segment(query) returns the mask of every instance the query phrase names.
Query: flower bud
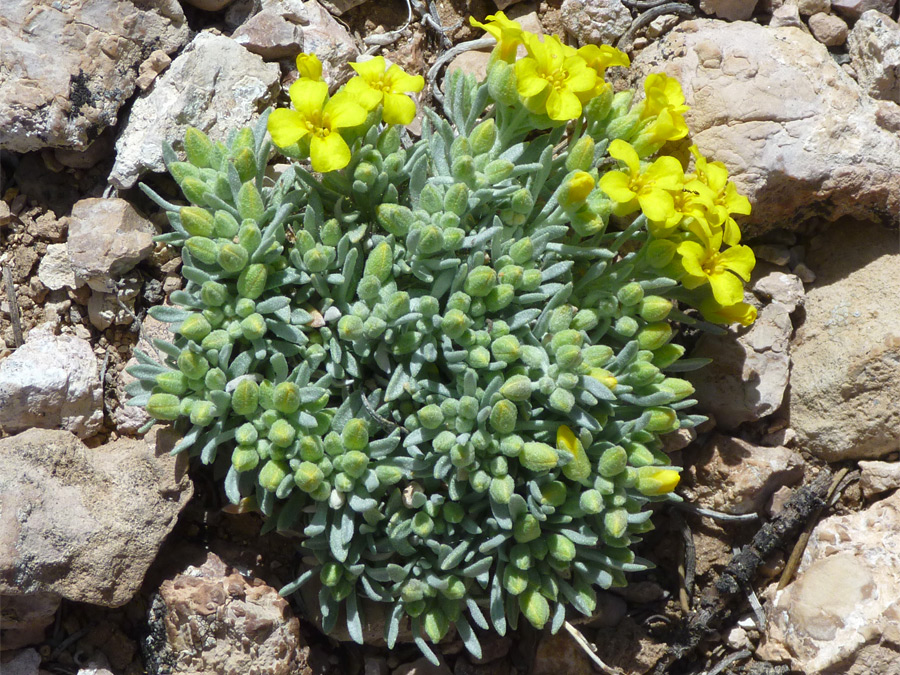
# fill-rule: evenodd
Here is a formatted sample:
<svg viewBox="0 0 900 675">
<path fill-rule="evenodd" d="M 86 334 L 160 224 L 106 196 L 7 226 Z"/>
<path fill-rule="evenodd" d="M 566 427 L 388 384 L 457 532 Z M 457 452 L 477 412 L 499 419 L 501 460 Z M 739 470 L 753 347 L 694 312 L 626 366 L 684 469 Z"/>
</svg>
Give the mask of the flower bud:
<svg viewBox="0 0 900 675">
<path fill-rule="evenodd" d="M 488 163 L 484 170 L 484 178 L 488 185 L 494 186 L 508 178 L 514 170 L 515 166 L 512 162 L 504 159 L 497 159 Z"/>
<path fill-rule="evenodd" d="M 241 218 L 245 220 L 250 219 L 257 221 L 261 219 L 265 210 L 264 204 L 262 198 L 253 181 L 246 181 L 241 187 L 236 198 L 236 206 Z"/>
<path fill-rule="evenodd" d="M 566 179 L 560 187 L 557 194 L 557 199 L 560 205 L 565 209 L 570 210 L 574 210 L 583 205 L 588 196 L 594 188 L 596 183 L 592 175 L 584 171 L 576 171 L 573 175 Z"/>
<path fill-rule="evenodd" d="M 218 264 L 227 272 L 234 273 L 243 270 L 249 261 L 249 255 L 245 248 L 237 244 L 229 242 L 219 247 L 218 258 Z"/>
<path fill-rule="evenodd" d="M 590 475 L 591 469 L 591 465 L 580 439 L 576 437 L 572 430 L 566 425 L 562 425 L 558 428 L 556 440 L 558 448 L 567 452 L 572 455 L 573 459 L 562 467 L 564 476 L 575 482 L 579 482 L 583 481 Z"/>
<path fill-rule="evenodd" d="M 463 183 L 455 183 L 448 188 L 443 200 L 444 210 L 457 216 L 463 216 L 468 210 L 469 188 Z"/>
<path fill-rule="evenodd" d="M 557 466 L 559 458 L 557 451 L 552 447 L 546 443 L 534 442 L 526 442 L 519 456 L 520 463 L 528 470 L 536 472 L 543 472 L 551 470 Z"/>
<path fill-rule="evenodd" d="M 565 166 L 567 171 L 573 171 L 578 170 L 586 172 L 593 168 L 595 147 L 595 142 L 591 136 L 584 134 L 575 144 L 570 147 Z"/>
<path fill-rule="evenodd" d="M 519 341 L 514 335 L 505 335 L 494 340 L 491 345 L 491 351 L 495 359 L 508 364 L 517 360 L 521 354 L 521 350 Z"/>
<path fill-rule="evenodd" d="M 492 149 L 497 137 L 497 131 L 496 124 L 493 118 L 489 118 L 476 126 L 469 136 L 469 141 L 472 153 L 478 155 L 487 153 Z"/>
<path fill-rule="evenodd" d="M 397 204 L 383 203 L 376 208 L 376 219 L 380 226 L 386 231 L 396 237 L 406 237 L 415 221 L 415 217 L 412 211 L 408 208 Z"/>
<path fill-rule="evenodd" d="M 274 493 L 280 484 L 288 474 L 289 470 L 288 464 L 283 461 L 268 460 L 260 471 L 258 479 L 259 484 L 266 490 Z"/>
<path fill-rule="evenodd" d="M 179 369 L 188 378 L 194 380 L 202 379 L 205 375 L 209 368 L 209 364 L 204 357 L 189 350 L 185 350 L 178 356 L 177 363 Z"/>
<path fill-rule="evenodd" d="M 500 452 L 507 457 L 518 457 L 524 448 L 524 441 L 520 436 L 513 434 L 500 440 Z"/>
<path fill-rule="evenodd" d="M 519 595 L 519 606 L 522 613 L 535 628 L 542 629 L 550 618 L 550 613 L 549 604 L 546 598 L 535 588 L 529 588 Z"/>
<path fill-rule="evenodd" d="M 186 240 L 185 246 L 193 258 L 205 264 L 211 265 L 217 261 L 218 255 L 218 246 L 215 242 L 208 238 L 199 236 L 193 236 Z"/>
<path fill-rule="evenodd" d="M 502 477 L 492 478 L 490 481 L 490 495 L 495 501 L 501 504 L 508 504 L 512 495 L 515 490 L 515 481 L 511 476 L 507 475 Z"/>
<path fill-rule="evenodd" d="M 268 440 L 272 442 L 275 446 L 282 448 L 286 448 L 292 444 L 296 436 L 296 430 L 292 424 L 286 420 L 282 419 L 277 419 L 269 429 L 267 436 Z"/>
<path fill-rule="evenodd" d="M 487 309 L 493 312 L 498 312 L 507 307 L 514 300 L 515 294 L 515 290 L 513 286 L 509 284 L 500 284 L 490 291 L 485 299 L 485 305 Z"/>
<path fill-rule="evenodd" d="M 173 420 L 178 418 L 180 415 L 181 400 L 176 396 L 168 393 L 157 393 L 151 395 L 146 407 L 148 413 L 156 419 L 165 420 Z"/>
<path fill-rule="evenodd" d="M 205 317 L 200 313 L 193 313 L 182 322 L 177 332 L 190 340 L 200 343 L 211 331 L 211 326 Z"/>
<path fill-rule="evenodd" d="M 598 325 L 599 321 L 599 315 L 597 311 L 592 309 L 582 309 L 576 313 L 572 320 L 571 326 L 574 330 L 583 331 L 589 331 Z"/>
<path fill-rule="evenodd" d="M 405 291 L 395 291 L 388 299 L 386 303 L 387 311 L 389 318 L 393 319 L 397 319 L 410 312 L 410 301 L 409 294 Z"/>
<path fill-rule="evenodd" d="M 636 488 L 643 494 L 649 496 L 659 496 L 672 492 L 677 485 L 680 479 L 679 473 L 673 469 L 662 469 L 651 466 L 646 466 L 638 469 L 638 477 Z"/>
<path fill-rule="evenodd" d="M 512 565 L 507 565 L 504 571 L 503 578 L 503 585 L 507 592 L 513 595 L 518 595 L 524 592 L 528 586 L 528 573 Z"/>
<path fill-rule="evenodd" d="M 357 418 L 353 418 L 347 422 L 341 434 L 341 441 L 344 448 L 349 451 L 362 451 L 367 447 L 369 440 L 368 428 L 364 420 Z"/>
<path fill-rule="evenodd" d="M 382 241 L 370 252 L 367 258 L 364 271 L 364 275 L 370 275 L 382 283 L 386 281 L 391 275 L 393 259 L 393 251 L 390 244 L 386 241 Z"/>
<path fill-rule="evenodd" d="M 300 390 L 298 386 L 291 382 L 283 382 L 275 386 L 272 395 L 272 402 L 275 409 L 280 412 L 288 415 L 297 411 L 300 406 Z"/>
<path fill-rule="evenodd" d="M 444 416 L 440 406 L 434 404 L 430 404 L 425 406 L 418 411 L 418 418 L 424 428 L 429 429 L 437 429 L 444 423 Z"/>
<path fill-rule="evenodd" d="M 412 528 L 415 533 L 424 539 L 428 537 L 432 532 L 434 528 L 434 523 L 431 517 L 423 511 L 419 511 L 412 519 Z"/>
<path fill-rule="evenodd" d="M 239 381 L 232 394 L 232 409 L 236 414 L 248 417 L 252 415 L 257 409 L 259 396 L 259 386 L 253 379 L 245 378 Z"/>
<path fill-rule="evenodd" d="M 645 429 L 648 431 L 656 433 L 666 433 L 678 429 L 680 425 L 677 414 L 673 409 L 666 407 L 655 407 L 647 409 L 651 414 L 651 418 Z"/>
<path fill-rule="evenodd" d="M 441 322 L 441 329 L 444 334 L 454 340 L 458 339 L 472 323 L 471 319 L 458 309 L 450 309 L 445 314 Z"/>
<path fill-rule="evenodd" d="M 243 337 L 249 341 L 257 340 L 263 337 L 267 331 L 267 327 L 263 316 L 257 313 L 253 313 L 240 322 Z"/>
<path fill-rule="evenodd" d="M 486 348 L 479 346 L 469 349 L 466 361 L 472 368 L 479 369 L 486 369 L 490 363 L 490 353 Z"/>
<path fill-rule="evenodd" d="M 464 289 L 467 294 L 473 297 L 485 297 L 493 289 L 497 282 L 497 275 L 494 269 L 490 267 L 482 265 L 476 267 L 469 272 L 464 284 Z"/>
<path fill-rule="evenodd" d="M 613 359 L 614 355 L 613 349 L 606 345 L 592 345 L 585 347 L 582 351 L 582 356 L 585 363 L 590 366 L 595 367 L 602 367 L 608 363 Z"/>
<path fill-rule="evenodd" d="M 514 403 L 505 399 L 501 399 L 495 403 L 491 411 L 490 418 L 490 424 L 494 431 L 501 434 L 505 434 L 512 433 L 516 425 L 518 410 Z"/>
<path fill-rule="evenodd" d="M 684 379 L 668 377 L 656 386 L 659 391 L 666 391 L 672 394 L 673 398 L 671 402 L 682 400 L 693 394 L 695 390 L 692 384 Z"/>
<path fill-rule="evenodd" d="M 655 350 L 651 363 L 660 369 L 664 369 L 671 365 L 684 355 L 685 349 L 682 345 L 668 343 Z"/>
<path fill-rule="evenodd" d="M 622 305 L 628 307 L 635 306 L 643 300 L 644 296 L 644 290 L 638 282 L 630 282 L 619 289 L 617 293 L 617 298 Z"/>
<path fill-rule="evenodd" d="M 658 349 L 664 345 L 672 338 L 673 332 L 671 326 L 666 322 L 651 323 L 647 325 L 638 332 L 637 337 L 638 343 L 641 349 L 652 350 Z"/>
<path fill-rule="evenodd" d="M 384 320 L 374 316 L 370 316 L 363 324 L 363 333 L 365 337 L 371 340 L 380 337 L 385 332 L 387 325 Z"/>
<path fill-rule="evenodd" d="M 517 88 L 514 66 L 499 59 L 495 59 L 490 65 L 487 75 L 487 79 L 488 89 L 492 98 L 500 104 L 506 106 L 514 106 L 519 105 L 519 98 Z"/>
<path fill-rule="evenodd" d="M 215 406 L 209 401 L 201 400 L 195 402 L 191 408 L 190 417 L 191 423 L 197 426 L 204 427 L 210 425 L 215 418 Z"/>
<path fill-rule="evenodd" d="M 189 126 L 185 131 L 184 148 L 189 162 L 198 168 L 216 168 L 216 162 L 220 159 L 214 145 L 207 135 L 198 129 Z"/>
<path fill-rule="evenodd" d="M 389 465 L 381 464 L 376 467 L 375 472 L 380 484 L 386 486 L 393 485 L 399 482 L 403 477 L 403 471 L 397 467 Z"/>
<path fill-rule="evenodd" d="M 646 321 L 651 323 L 663 321 L 669 314 L 673 306 L 671 301 L 660 296 L 646 296 L 640 301 L 639 315 Z"/>
<path fill-rule="evenodd" d="M 590 489 L 583 492 L 579 498 L 579 507 L 587 514 L 597 514 L 602 512 L 605 507 L 603 497 L 600 492 L 595 489 Z"/>
<path fill-rule="evenodd" d="M 550 394 L 548 402 L 552 408 L 567 414 L 571 411 L 575 404 L 575 400 L 574 396 L 571 392 L 564 389 L 556 389 Z"/>
<path fill-rule="evenodd" d="M 343 578 L 343 569 L 337 562 L 328 562 L 323 565 L 320 574 L 320 579 L 323 586 L 328 587 L 335 587 Z M 304 488 L 298 484 L 298 487 Z"/>
<path fill-rule="evenodd" d="M 442 507 L 442 514 L 445 521 L 449 523 L 456 524 L 461 523 L 465 516 L 465 508 L 459 504 L 454 502 L 445 502 Z"/>
<path fill-rule="evenodd" d="M 187 390 L 188 386 L 188 380 L 184 373 L 180 371 L 167 371 L 156 376 L 155 381 L 156 385 L 165 393 L 179 396 L 184 394 Z"/>
<path fill-rule="evenodd" d="M 206 209 L 195 206 L 187 206 L 180 209 L 179 213 L 182 225 L 187 232 L 194 237 L 201 237 L 208 238 L 213 236 L 215 232 L 214 218 Z"/>
<path fill-rule="evenodd" d="M 430 225 L 422 228 L 416 251 L 418 255 L 426 257 L 437 253 L 444 249 L 444 238 L 441 229 L 434 225 Z"/>
<path fill-rule="evenodd" d="M 532 388 L 532 381 L 525 375 L 515 375 L 507 379 L 500 389 L 500 394 L 511 401 L 518 402 L 523 402 L 530 399 Z"/>
<path fill-rule="evenodd" d="M 235 441 L 240 445 L 252 445 L 256 443 L 258 439 L 258 430 L 250 423 L 243 423 L 235 432 Z"/>
<path fill-rule="evenodd" d="M 628 512 L 623 508 L 609 509 L 604 515 L 604 528 L 607 535 L 615 539 L 620 538 L 626 534 L 628 523 Z"/>
<path fill-rule="evenodd" d="M 574 543 L 564 535 L 554 533 L 549 535 L 547 538 L 549 553 L 551 557 L 562 562 L 569 562 L 575 558 L 576 552 Z"/>
<path fill-rule="evenodd" d="M 620 336 L 628 338 L 633 336 L 639 330 L 639 325 L 633 317 L 629 316 L 621 316 L 616 322 L 614 326 L 614 331 Z"/>
<path fill-rule="evenodd" d="M 342 462 L 342 470 L 354 479 L 360 478 L 365 472 L 369 463 L 369 457 L 362 452 L 355 450 L 350 450 L 341 456 Z"/>
<path fill-rule="evenodd" d="M 240 445 L 232 452 L 231 461 L 233 466 L 237 472 L 244 472 L 252 470 L 259 464 L 260 457 L 255 448 L 251 446 Z"/>
<path fill-rule="evenodd" d="M 557 364 L 562 368 L 568 370 L 572 370 L 581 364 L 582 360 L 581 349 L 574 345 L 564 345 L 557 350 L 555 355 Z"/>
</svg>

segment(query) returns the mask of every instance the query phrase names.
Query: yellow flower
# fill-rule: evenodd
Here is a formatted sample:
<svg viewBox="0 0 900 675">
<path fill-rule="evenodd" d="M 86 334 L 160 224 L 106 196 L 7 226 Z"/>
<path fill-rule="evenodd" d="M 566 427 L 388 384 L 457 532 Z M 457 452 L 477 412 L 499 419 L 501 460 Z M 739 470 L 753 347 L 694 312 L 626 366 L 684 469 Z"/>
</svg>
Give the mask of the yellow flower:
<svg viewBox="0 0 900 675">
<path fill-rule="evenodd" d="M 723 306 L 716 302 L 715 298 L 710 296 L 700 304 L 699 308 L 704 318 L 712 323 L 725 324 L 739 323 L 744 326 L 749 326 L 757 319 L 757 310 L 754 306 L 744 302 L 740 302 L 732 305 Z"/>
<path fill-rule="evenodd" d="M 522 44 L 524 31 L 519 23 L 511 20 L 501 10 L 496 13 L 486 17 L 487 23 L 482 23 L 470 16 L 469 22 L 472 26 L 482 28 L 497 40 L 497 46 L 494 51 L 500 59 L 508 63 L 515 61 L 517 47 Z"/>
<path fill-rule="evenodd" d="M 328 99 L 328 84 L 301 78 L 290 87 L 289 93 L 294 109 L 280 109 L 273 111 L 268 120 L 268 129 L 275 144 L 280 147 L 290 146 L 305 138 L 310 141 L 310 153 L 313 170 L 323 173 L 343 168 L 349 163 L 352 153 L 339 132 L 341 128 L 353 127 L 362 124 L 367 116 L 366 110 L 351 100 L 349 96 L 342 92 Z"/>
<path fill-rule="evenodd" d="M 708 187 L 695 180 L 685 183 L 681 191 L 672 192 L 674 208 L 672 213 L 665 222 L 650 221 L 648 225 L 651 235 L 656 238 L 666 238 L 678 231 L 680 224 L 685 229 L 684 225 L 692 219 L 706 223 L 707 212 L 713 208 L 712 193 Z"/>
<path fill-rule="evenodd" d="M 608 45 L 598 45 L 589 44 L 577 49 L 577 55 L 584 59 L 588 66 L 597 73 L 597 81 L 595 87 L 579 96 L 583 104 L 603 92 L 605 88 L 609 87 L 605 80 L 605 72 L 607 68 L 617 66 L 630 67 L 630 59 L 625 53 Z"/>
<path fill-rule="evenodd" d="M 597 79 L 596 71 L 570 47 L 563 45 L 557 36 L 547 36 L 542 43 L 534 34 L 525 34 L 525 43 L 530 55 L 515 62 L 517 89 L 527 108 L 536 114 L 545 113 L 553 120 L 562 121 L 578 118 L 582 113 L 582 102 L 579 96 L 594 89 Z"/>
<path fill-rule="evenodd" d="M 650 221 L 667 221 L 674 212 L 674 200 L 671 191 L 681 191 L 684 179 L 683 170 L 677 159 L 669 156 L 660 157 L 641 174 L 640 161 L 636 152 L 627 142 L 617 139 L 610 144 L 608 152 L 612 157 L 625 163 L 630 172 L 616 171 L 609 171 L 600 178 L 599 186 L 612 200 L 620 205 L 616 212 L 620 215 L 626 215 L 640 208 Z"/>
<path fill-rule="evenodd" d="M 365 108 L 371 110 L 383 103 L 383 119 L 385 123 L 392 124 L 407 125 L 413 120 L 416 110 L 415 103 L 407 94 L 421 91 L 424 86 L 424 79 L 421 75 L 411 76 L 396 65 L 387 66 L 384 57 L 378 56 L 361 63 L 350 63 L 350 66 L 359 74 L 345 84 L 344 90 Z"/>
<path fill-rule="evenodd" d="M 573 458 L 568 464 L 564 465 L 562 469 L 565 476 L 571 480 L 578 482 L 585 480 L 591 474 L 591 468 L 590 461 L 580 440 L 577 438 L 569 427 L 565 425 L 561 425 L 558 429 L 557 436 L 557 447 L 572 454 Z"/>
<path fill-rule="evenodd" d="M 645 99 L 641 117 L 645 119 L 655 118 L 645 132 L 650 134 L 662 143 L 668 141 L 684 138 L 689 131 L 682 114 L 690 109 L 685 104 L 684 94 L 678 81 L 662 73 L 655 73 L 647 76 L 644 83 Z"/>
<path fill-rule="evenodd" d="M 697 181 L 708 187 L 712 196 L 712 208 L 710 214 L 710 219 L 713 224 L 724 229 L 724 242 L 729 245 L 735 245 L 740 242 L 741 233 L 731 214 L 749 215 L 751 211 L 751 204 L 745 196 L 739 194 L 734 183 L 728 180 L 728 170 L 722 162 L 709 162 L 699 151 L 696 144 L 688 148 L 695 158 L 695 171 L 697 175 Z"/>
<path fill-rule="evenodd" d="M 582 204 L 595 187 L 595 179 L 590 173 L 583 171 L 575 171 L 562 185 L 559 194 L 558 201 L 563 208 L 570 209 L 574 208 Z"/>
<path fill-rule="evenodd" d="M 743 285 L 740 280 L 749 281 L 751 272 L 755 264 L 755 256 L 749 247 L 741 245 L 733 246 L 721 251 L 723 236 L 722 230 L 718 229 L 706 234 L 704 243 L 689 240 L 681 242 L 678 246 L 677 251 L 686 274 L 682 281 L 686 289 L 693 289 L 709 283 L 716 302 L 723 307 L 740 303 L 743 298 Z"/>
<path fill-rule="evenodd" d="M 649 496 L 658 496 L 670 493 L 674 490 L 680 479 L 678 471 L 671 469 L 662 469 L 650 466 L 646 466 L 638 469 L 638 480 L 636 486 L 637 490 L 643 494 Z"/>
<path fill-rule="evenodd" d="M 315 54 L 300 53 L 296 59 L 296 63 L 298 72 L 301 78 L 317 81 L 322 81 L 322 64 Z"/>
</svg>

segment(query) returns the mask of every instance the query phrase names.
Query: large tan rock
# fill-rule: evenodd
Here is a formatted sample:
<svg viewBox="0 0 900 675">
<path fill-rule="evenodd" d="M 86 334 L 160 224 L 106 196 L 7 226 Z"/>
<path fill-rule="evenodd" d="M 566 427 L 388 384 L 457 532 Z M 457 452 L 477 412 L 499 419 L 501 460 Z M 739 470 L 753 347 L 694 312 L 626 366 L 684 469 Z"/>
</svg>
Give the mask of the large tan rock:
<svg viewBox="0 0 900 675">
<path fill-rule="evenodd" d="M 817 280 L 808 291 L 805 299 L 806 319 L 797 331 L 791 349 L 793 363 L 789 403 L 790 425 L 796 430 L 800 446 L 828 462 L 854 458 L 878 458 L 900 448 L 900 317 L 900 283 L 896 274 L 900 266 L 900 244 L 897 232 L 869 224 L 843 223 L 834 226 L 826 233 L 812 240 L 806 261 L 817 275 Z"/>
<path fill-rule="evenodd" d="M 165 536 L 173 529 L 178 515 L 193 493 L 185 456 L 172 457 L 169 453 L 176 439 L 170 431 L 153 432 L 144 440 L 121 440 L 90 450 L 69 432 L 33 429 L 0 441 L 0 594 L 18 596 L 54 594 L 75 601 L 114 607 L 124 605 L 136 593 Z"/>
<path fill-rule="evenodd" d="M 663 71 L 681 81 L 690 110 L 685 116 L 694 140 L 702 152 L 726 163 L 740 189 L 754 204 L 747 231 L 754 234 L 776 227 L 792 227 L 811 217 L 833 220 L 848 214 L 861 219 L 896 219 L 900 209 L 900 135 L 877 126 L 877 106 L 836 63 L 826 48 L 806 32 L 792 27 L 771 28 L 751 23 L 727 23 L 698 19 L 681 25 L 637 55 L 632 71 L 640 79 L 649 72 Z"/>
<path fill-rule="evenodd" d="M 767 660 L 790 660 L 793 670 L 807 674 L 875 675 L 897 672 L 897 650 L 900 645 L 900 491 L 863 511 L 844 516 L 833 516 L 821 522 L 812 533 L 796 578 L 768 607 L 769 618 L 765 640 L 756 655 Z"/>
<path fill-rule="evenodd" d="M 178 0 L 72 0 L 62 3 L 51 0 L 4 0 L 0 14 L 0 44 L 3 48 L 0 76 L 0 147 L 15 152 L 26 152 L 46 147 L 65 147 L 83 150 L 104 128 L 115 125 L 119 108 L 134 92 L 138 65 L 153 47 L 172 53 L 188 40 L 188 26 Z"/>
</svg>

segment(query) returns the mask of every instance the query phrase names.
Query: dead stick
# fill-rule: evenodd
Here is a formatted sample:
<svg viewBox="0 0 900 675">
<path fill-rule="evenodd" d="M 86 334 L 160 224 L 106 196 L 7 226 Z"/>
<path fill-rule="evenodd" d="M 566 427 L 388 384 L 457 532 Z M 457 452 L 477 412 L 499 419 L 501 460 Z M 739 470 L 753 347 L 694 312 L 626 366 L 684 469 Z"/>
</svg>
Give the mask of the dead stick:
<svg viewBox="0 0 900 675">
<path fill-rule="evenodd" d="M 9 307 L 10 316 L 13 330 L 14 340 L 17 348 L 24 344 L 24 340 L 20 320 L 19 308 L 14 284 L 11 271 L 8 265 L 3 267 L 3 275 L 5 284 Z"/>
</svg>

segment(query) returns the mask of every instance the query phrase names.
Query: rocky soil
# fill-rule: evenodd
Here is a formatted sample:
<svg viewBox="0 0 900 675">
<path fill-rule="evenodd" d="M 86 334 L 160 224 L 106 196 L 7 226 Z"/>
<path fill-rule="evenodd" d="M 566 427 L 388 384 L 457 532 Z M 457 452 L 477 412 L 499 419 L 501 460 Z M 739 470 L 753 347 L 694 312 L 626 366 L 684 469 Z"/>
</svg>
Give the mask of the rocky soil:
<svg viewBox="0 0 900 675">
<path fill-rule="evenodd" d="M 0 670 L 7 675 L 126 675 L 174 673 L 275 673 L 368 675 L 745 674 L 900 675 L 900 95 L 900 31 L 897 0 L 545 0 L 183 0 L 5 0 L 0 17 L 0 562 Z M 146 413 L 124 405 L 132 349 L 166 329 L 145 314 L 181 285 L 179 257 L 151 239 L 165 223 L 135 185 L 142 180 L 171 193 L 162 165 L 161 141 L 177 142 L 190 124 L 219 139 L 285 98 L 299 50 L 317 53 L 332 81 L 348 76 L 347 61 L 380 53 L 411 71 L 429 74 L 424 100 L 430 100 L 449 68 L 483 74 L 489 52 L 465 50 L 465 42 L 482 37 L 466 21 L 502 9 L 531 31 L 564 34 L 571 44 L 612 43 L 631 54 L 634 65 L 622 87 L 662 70 L 681 81 L 691 111 L 686 117 L 700 151 L 723 161 L 754 208 L 742 226 L 760 261 L 745 299 L 760 310 L 754 326 L 720 335 L 686 336 L 695 354 L 714 361 L 693 377 L 708 423 L 697 432 L 672 434 L 666 448 L 686 470 L 680 490 L 691 506 L 660 511 L 640 554 L 658 564 L 621 591 L 600 595 L 596 617 L 575 622 L 596 656 L 564 631 L 554 637 L 523 628 L 505 638 L 484 636 L 485 658 L 476 662 L 453 640 L 442 646 L 443 665 L 431 666 L 410 643 L 386 651 L 376 616 L 371 618 L 365 648 L 318 632 L 314 607 L 276 595 L 300 565 L 293 541 L 273 534 L 260 536 L 258 517 L 230 507 L 210 473 L 169 455 L 173 434 L 160 426 L 139 437 Z"/>
</svg>

